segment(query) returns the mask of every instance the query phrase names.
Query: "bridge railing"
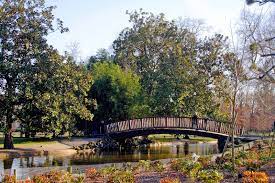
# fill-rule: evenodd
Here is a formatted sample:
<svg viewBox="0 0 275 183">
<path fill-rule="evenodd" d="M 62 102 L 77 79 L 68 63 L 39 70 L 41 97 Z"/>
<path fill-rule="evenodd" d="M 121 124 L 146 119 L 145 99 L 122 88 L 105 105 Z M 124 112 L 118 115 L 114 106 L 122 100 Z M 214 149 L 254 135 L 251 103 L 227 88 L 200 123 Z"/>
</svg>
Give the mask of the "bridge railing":
<svg viewBox="0 0 275 183">
<path fill-rule="evenodd" d="M 115 133 L 135 130 L 158 129 L 169 129 L 173 128 L 184 129 L 190 129 L 201 130 L 224 134 L 229 135 L 231 134 L 231 126 L 233 126 L 229 123 L 218 122 L 213 120 L 205 119 L 201 118 L 179 117 L 152 117 L 150 118 L 134 119 L 123 121 L 113 123 L 106 125 L 105 126 L 105 132 L 108 133 Z M 235 124 L 234 136 L 235 135 L 240 136 L 243 134 L 244 130 L 240 125 Z"/>
</svg>

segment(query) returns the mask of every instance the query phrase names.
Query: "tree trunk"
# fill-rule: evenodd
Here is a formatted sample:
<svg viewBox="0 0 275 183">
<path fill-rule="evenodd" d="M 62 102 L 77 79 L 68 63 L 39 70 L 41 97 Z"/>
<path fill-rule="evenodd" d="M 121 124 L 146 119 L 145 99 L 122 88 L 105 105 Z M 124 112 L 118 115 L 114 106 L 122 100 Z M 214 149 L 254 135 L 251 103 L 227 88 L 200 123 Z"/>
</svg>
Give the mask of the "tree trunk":
<svg viewBox="0 0 275 183">
<path fill-rule="evenodd" d="M 8 96 L 7 94 L 8 104 L 6 110 L 6 123 L 5 127 L 6 127 L 5 131 L 4 144 L 4 149 L 14 149 L 13 141 L 12 136 L 12 128 L 13 118 L 12 120 L 13 114 L 13 106 L 12 104 L 14 91 L 15 91 L 10 79 L 6 78 L 7 92 Z"/>
<path fill-rule="evenodd" d="M 12 109 L 13 108 L 8 108 L 7 111 L 6 127 L 6 129 L 4 141 L 4 149 L 14 149 L 13 141 L 12 136 L 12 111 L 11 113 Z"/>
<path fill-rule="evenodd" d="M 30 138 L 30 133 L 31 132 L 27 131 L 25 133 L 25 138 Z"/>
<path fill-rule="evenodd" d="M 4 149 L 14 149 L 13 141 L 12 136 L 12 132 L 10 129 L 6 134 L 5 132 L 4 145 Z"/>
</svg>

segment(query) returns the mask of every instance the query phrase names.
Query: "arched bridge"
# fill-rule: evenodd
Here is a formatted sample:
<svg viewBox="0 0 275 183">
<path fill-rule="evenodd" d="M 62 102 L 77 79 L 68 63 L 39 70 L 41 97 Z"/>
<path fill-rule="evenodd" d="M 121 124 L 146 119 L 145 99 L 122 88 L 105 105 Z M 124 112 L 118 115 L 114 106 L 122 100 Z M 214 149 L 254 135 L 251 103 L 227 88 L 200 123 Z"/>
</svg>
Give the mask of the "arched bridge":
<svg viewBox="0 0 275 183">
<path fill-rule="evenodd" d="M 218 140 L 219 149 L 221 150 L 225 144 L 226 138 L 232 133 L 231 128 L 233 124 L 220 122 L 212 120 L 202 118 L 190 117 L 151 117 L 149 118 L 135 119 L 122 121 L 109 124 L 105 125 L 105 133 L 109 135 L 111 138 L 118 139 L 123 139 L 138 136 L 154 134 L 185 134 L 201 136 L 214 138 Z M 244 129 L 242 126 L 235 124 L 234 136 L 239 137 L 244 133 Z"/>
</svg>

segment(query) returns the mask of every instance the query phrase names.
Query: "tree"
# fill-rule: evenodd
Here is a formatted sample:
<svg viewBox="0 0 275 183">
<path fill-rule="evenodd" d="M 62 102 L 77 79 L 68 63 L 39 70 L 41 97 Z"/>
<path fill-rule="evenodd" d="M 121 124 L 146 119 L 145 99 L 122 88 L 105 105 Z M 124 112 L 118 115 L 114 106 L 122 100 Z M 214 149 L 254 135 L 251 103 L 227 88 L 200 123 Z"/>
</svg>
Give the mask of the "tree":
<svg viewBox="0 0 275 183">
<path fill-rule="evenodd" d="M 54 18 L 52 11 L 55 8 L 52 6 L 46 7 L 44 1 L 45 0 L 26 0 L 16 1 L 4 0 L 0 2 L 0 80 L 2 83 L 0 90 L 1 90 L 2 101 L 1 114 L 4 114 L 4 131 L 5 135 L 4 144 L 4 148 L 10 149 L 14 148 L 12 138 L 12 123 L 18 119 L 16 115 L 21 106 L 25 102 L 24 91 L 26 89 L 25 80 L 29 80 L 33 75 L 34 64 L 40 60 L 40 61 L 48 55 L 49 46 L 47 43 L 46 36 L 51 32 L 58 30 L 62 33 L 67 31 L 67 28 L 64 28 L 61 20 L 57 19 L 57 27 L 53 26 Z"/>
<path fill-rule="evenodd" d="M 197 36 L 200 30 L 201 23 L 192 21 L 189 25 L 187 21 L 181 23 L 166 20 L 164 14 L 155 15 L 151 13 L 143 12 L 141 9 L 140 13 L 136 11 L 129 13 L 130 21 L 133 25 L 123 30 L 113 44 L 115 55 L 115 62 L 125 69 L 134 71 L 141 79 L 141 84 L 147 101 L 154 115 L 194 115 L 197 111 L 201 116 L 205 116 L 211 113 L 214 114 L 213 109 L 215 106 L 212 99 L 214 87 L 210 87 L 218 77 L 222 76 L 221 67 L 224 49 L 224 37 L 217 35 L 209 38 L 201 39 Z"/>
<path fill-rule="evenodd" d="M 141 89 L 139 82 L 139 78 L 135 74 L 130 71 L 124 71 L 117 65 L 113 63 L 107 62 L 100 62 L 94 64 L 92 68 L 92 72 L 94 79 L 94 83 L 91 89 L 90 98 L 97 100 L 97 106 L 94 112 L 95 117 L 93 122 L 94 126 L 93 130 L 100 130 L 100 126 L 102 121 L 106 123 L 128 119 L 136 117 L 131 114 L 135 114 L 134 110 L 139 110 L 138 101 Z"/>
<path fill-rule="evenodd" d="M 34 96 L 33 94 L 35 107 L 39 109 L 41 113 L 41 122 L 40 126 L 44 132 L 51 132 L 55 135 L 62 134 L 67 131 L 72 132 L 77 119 L 82 119 L 92 121 L 93 116 L 90 112 L 94 106 L 94 101 L 88 99 L 88 93 L 92 85 L 92 75 L 81 66 L 76 65 L 70 57 L 62 56 L 55 52 L 49 56 L 49 58 L 37 64 L 38 73 L 34 79 L 35 82 L 33 91 L 37 91 Z"/>
<path fill-rule="evenodd" d="M 275 41 L 274 37 L 275 33 L 275 28 L 274 24 L 275 18 L 274 8 L 271 7 L 271 10 L 264 14 L 263 12 L 259 13 L 256 13 L 245 10 L 242 11 L 237 33 L 239 39 L 241 43 L 241 47 L 239 49 L 243 50 L 245 56 L 246 62 L 245 64 L 249 67 L 249 71 L 247 75 L 248 79 L 261 80 L 267 82 L 274 83 L 275 81 L 274 76 L 275 70 L 274 55 Z"/>
<path fill-rule="evenodd" d="M 90 70 L 92 69 L 92 65 L 98 62 L 102 62 L 106 61 L 113 62 L 113 57 L 108 50 L 104 49 L 99 49 L 96 54 L 96 55 L 91 56 L 89 59 L 87 64 L 85 65 L 87 65 L 87 69 Z"/>
</svg>

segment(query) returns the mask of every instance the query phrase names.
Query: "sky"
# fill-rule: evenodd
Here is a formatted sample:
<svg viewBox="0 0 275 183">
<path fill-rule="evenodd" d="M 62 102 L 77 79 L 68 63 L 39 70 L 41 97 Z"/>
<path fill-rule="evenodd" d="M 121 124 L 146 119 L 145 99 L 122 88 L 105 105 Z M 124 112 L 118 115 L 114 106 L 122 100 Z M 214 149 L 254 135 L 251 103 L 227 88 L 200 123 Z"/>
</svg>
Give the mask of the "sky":
<svg viewBox="0 0 275 183">
<path fill-rule="evenodd" d="M 54 33 L 48 36 L 48 41 L 62 53 L 70 48 L 70 45 L 77 44 L 79 49 L 79 54 L 84 59 L 95 54 L 98 49 L 103 48 L 111 48 L 112 43 L 123 29 L 130 25 L 128 21 L 129 17 L 126 14 L 126 10 L 132 11 L 142 9 L 148 12 L 152 12 L 156 14 L 160 13 L 164 13 L 168 20 L 178 19 L 179 17 L 201 19 L 211 28 L 208 30 L 214 33 L 217 32 L 226 35 L 230 35 L 230 26 L 234 25 L 238 19 L 241 11 L 244 8 L 253 10 L 262 8 L 257 4 L 249 6 L 245 5 L 245 0 L 46 0 L 47 5 L 56 5 L 57 7 L 54 11 L 55 16 L 63 21 L 65 26 L 69 28 L 70 32 L 61 34 L 59 33 Z"/>
</svg>

